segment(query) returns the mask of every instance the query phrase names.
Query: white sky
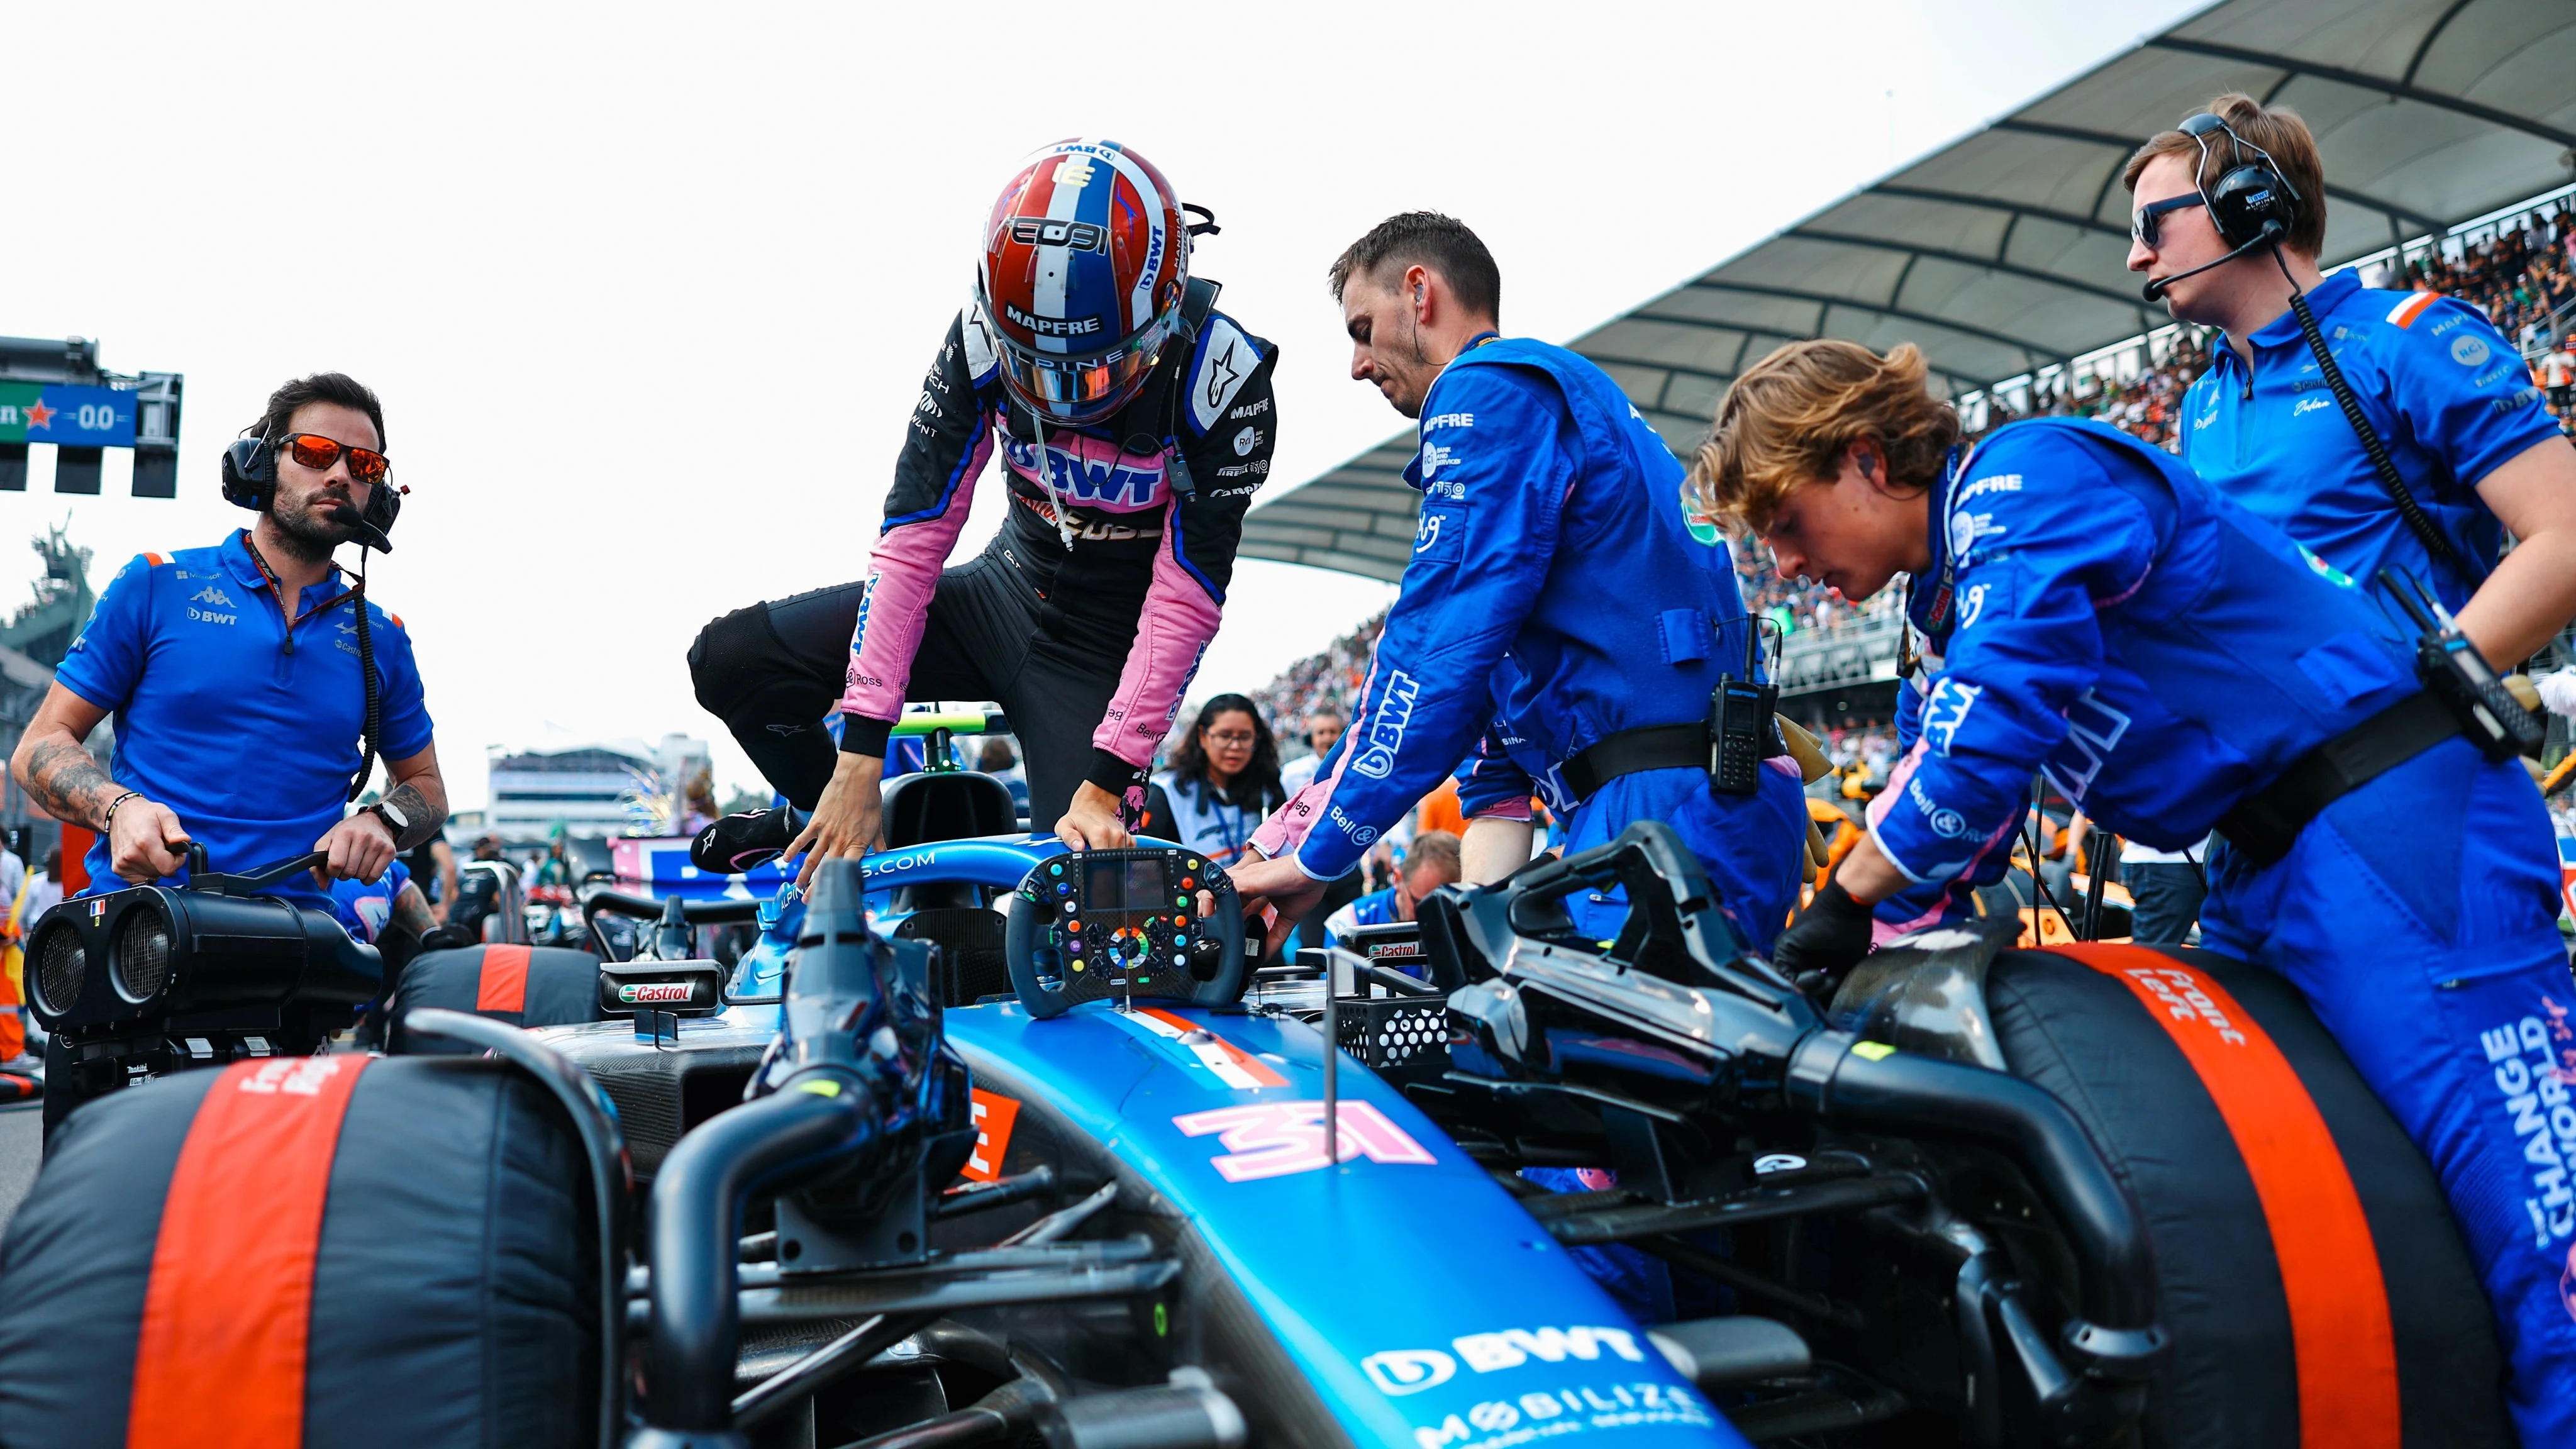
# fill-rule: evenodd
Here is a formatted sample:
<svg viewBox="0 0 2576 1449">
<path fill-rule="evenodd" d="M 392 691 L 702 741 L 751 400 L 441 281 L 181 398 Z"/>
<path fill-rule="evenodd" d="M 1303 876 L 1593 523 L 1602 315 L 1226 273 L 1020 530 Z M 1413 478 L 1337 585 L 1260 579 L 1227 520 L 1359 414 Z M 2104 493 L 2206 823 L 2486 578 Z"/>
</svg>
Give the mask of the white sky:
<svg viewBox="0 0 2576 1449">
<path fill-rule="evenodd" d="M 1316 476 L 1400 427 L 1374 391 L 1354 384 L 1322 270 L 1342 247 L 1390 212 L 1435 207 L 1476 226 L 1502 265 L 1507 330 L 1565 340 L 2196 9 L 2184 0 L 2012 3 L 1051 5 L 978 5 L 229 7 L 0 5 L 0 82 L 16 139 L 0 221 L 0 335 L 99 337 L 106 367 L 187 374 L 178 500 L 125 498 L 127 455 L 110 450 L 106 497 L 54 497 L 45 455 L 30 493 L 0 495 L 0 609 L 14 609 L 36 562 L 17 542 L 68 513 L 100 584 L 134 552 L 209 544 L 245 518 L 216 496 L 217 453 L 286 376 L 338 368 L 381 392 L 396 477 L 414 490 L 373 590 L 413 631 L 456 806 L 484 803 L 483 749 L 684 731 L 714 740 L 720 787 L 760 788 L 746 760 L 691 697 L 683 653 L 704 620 L 747 602 L 860 577 L 919 376 L 970 285 L 979 221 L 1020 155 L 1064 134 L 1106 135 L 1135 146 L 1226 227 L 1195 253 L 1231 313 L 1283 349 L 1275 489 Z M 1197 692 L 1256 687 L 1393 597 L 1387 585 L 1246 560 Z M 958 557 L 988 538 L 999 511 L 988 479 Z"/>
</svg>

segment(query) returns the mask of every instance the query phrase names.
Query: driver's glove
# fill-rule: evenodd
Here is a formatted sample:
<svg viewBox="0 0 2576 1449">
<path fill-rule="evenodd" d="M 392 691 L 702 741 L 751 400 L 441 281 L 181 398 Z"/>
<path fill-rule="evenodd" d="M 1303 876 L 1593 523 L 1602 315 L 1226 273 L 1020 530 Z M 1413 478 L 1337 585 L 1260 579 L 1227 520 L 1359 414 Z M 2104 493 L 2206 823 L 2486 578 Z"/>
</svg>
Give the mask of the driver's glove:
<svg viewBox="0 0 2576 1449">
<path fill-rule="evenodd" d="M 1836 983 L 1871 950 L 1873 937 L 1872 908 L 1857 901 L 1835 880 L 1830 878 L 1816 890 L 1810 902 L 1773 944 L 1773 966 L 1804 987 L 1811 977 L 1820 982 Z"/>
</svg>

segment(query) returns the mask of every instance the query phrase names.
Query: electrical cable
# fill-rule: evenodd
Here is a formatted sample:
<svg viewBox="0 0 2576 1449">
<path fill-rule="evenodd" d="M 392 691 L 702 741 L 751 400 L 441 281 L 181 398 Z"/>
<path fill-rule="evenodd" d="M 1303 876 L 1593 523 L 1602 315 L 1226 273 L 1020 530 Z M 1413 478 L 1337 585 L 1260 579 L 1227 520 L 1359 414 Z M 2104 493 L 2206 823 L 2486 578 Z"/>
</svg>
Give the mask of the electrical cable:
<svg viewBox="0 0 2576 1449">
<path fill-rule="evenodd" d="M 2483 574 L 2462 557 L 2430 519 L 2402 477 L 2330 351 L 2303 292 L 2275 244 L 2271 253 L 2292 288 L 2290 303 L 2308 345 L 2331 392 L 2408 527 L 2435 559 L 2451 564 L 2474 583 L 2483 583 Z"/>
</svg>

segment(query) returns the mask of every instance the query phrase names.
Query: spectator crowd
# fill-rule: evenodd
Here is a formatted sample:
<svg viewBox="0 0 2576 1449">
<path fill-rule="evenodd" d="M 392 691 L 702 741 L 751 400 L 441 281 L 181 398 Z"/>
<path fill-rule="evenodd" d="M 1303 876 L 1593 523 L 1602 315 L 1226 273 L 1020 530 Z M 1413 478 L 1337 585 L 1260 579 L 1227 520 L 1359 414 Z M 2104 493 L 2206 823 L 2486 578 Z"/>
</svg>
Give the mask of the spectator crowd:
<svg viewBox="0 0 2576 1449">
<path fill-rule="evenodd" d="M 2371 285 L 2442 293 L 2478 306 L 2518 343 L 2551 412 L 2564 431 L 2576 436 L 2576 247 L 2576 198 L 2565 198 L 2496 223 L 2456 243 L 2427 248 L 2371 267 Z M 2047 369 L 2021 385 L 1989 390 L 1965 408 L 1975 436 L 2031 415 L 2099 418 L 2167 450 L 2177 450 L 2182 396 L 2207 366 L 2215 334 L 2187 326 L 2168 329 L 2119 355 L 2071 368 Z M 1730 541 L 1740 588 L 1750 610 L 1774 623 L 1784 637 L 1855 629 L 1901 613 L 1904 591 L 1892 587 L 1857 605 L 1827 587 L 1778 578 L 1767 550 L 1753 539 Z M 1252 696 L 1293 754 L 1307 715 L 1319 707 L 1349 708 L 1362 689 L 1384 610 L 1316 654 L 1299 660 Z M 1881 779 L 1893 754 L 1893 730 L 1874 723 L 1827 731 L 1827 749 L 1838 765 L 1869 764 Z"/>
</svg>

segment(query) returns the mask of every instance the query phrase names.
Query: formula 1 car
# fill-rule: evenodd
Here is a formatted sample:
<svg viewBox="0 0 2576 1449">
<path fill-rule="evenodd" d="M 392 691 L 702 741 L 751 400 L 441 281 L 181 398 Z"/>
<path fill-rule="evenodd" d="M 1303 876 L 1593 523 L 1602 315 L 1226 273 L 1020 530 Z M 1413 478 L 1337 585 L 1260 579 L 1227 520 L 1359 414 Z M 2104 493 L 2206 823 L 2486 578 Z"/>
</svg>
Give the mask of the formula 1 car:
<svg viewBox="0 0 2576 1449">
<path fill-rule="evenodd" d="M 1883 953 L 1818 1004 L 1743 949 L 1694 861 L 1651 824 L 1599 851 L 1433 898 L 1412 941 L 1385 932 L 1319 982 L 1253 971 L 1226 878 L 1177 845 L 1075 853 L 1044 837 L 918 838 L 827 873 L 812 902 L 603 902 L 654 916 L 634 960 L 502 945 L 424 954 L 404 977 L 392 1057 L 248 1057 L 91 1104 L 65 1126 L 0 1258 L 0 1437 L 16 1445 L 164 1436 L 625 1444 L 1384 1444 L 1447 1449 L 1608 1435 L 1618 1444 L 2284 1444 L 2372 1413 L 2414 1442 L 2505 1443 L 2486 1310 L 2431 1176 L 2285 987 L 2198 956 L 2003 951 L 2004 938 L 1957 931 Z M 2191 1033 L 2270 1048 L 2270 1110 L 2290 1110 L 2310 1154 L 2286 1177 Z M 1647 1255 L 1708 1310 L 1681 1322 L 1639 1323 L 1594 1281 L 1605 1250 Z M 764 934 L 730 974 L 694 954 L 693 930 L 749 906 Z M 1560 903 L 1577 888 L 1625 894 L 1629 924 L 1608 944 L 1577 938 Z M 1529 1179 L 1540 1168 L 1581 1168 L 1605 1189 L 1549 1193 Z M 1405 954 L 1430 972 L 1430 986 L 1380 963 Z"/>
</svg>

